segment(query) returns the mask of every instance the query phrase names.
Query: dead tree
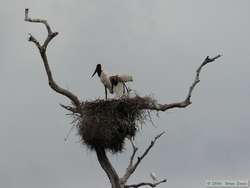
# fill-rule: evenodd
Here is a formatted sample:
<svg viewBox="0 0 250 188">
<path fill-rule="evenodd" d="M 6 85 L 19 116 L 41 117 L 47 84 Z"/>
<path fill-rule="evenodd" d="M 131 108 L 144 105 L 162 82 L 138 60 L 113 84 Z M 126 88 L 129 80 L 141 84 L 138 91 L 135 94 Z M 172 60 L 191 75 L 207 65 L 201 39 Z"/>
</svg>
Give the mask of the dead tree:
<svg viewBox="0 0 250 188">
<path fill-rule="evenodd" d="M 154 138 L 144 152 L 140 156 L 136 157 L 138 149 L 133 143 L 132 139 L 130 139 L 133 151 L 129 161 L 128 167 L 127 167 L 123 176 L 119 176 L 106 155 L 107 149 L 109 149 L 115 152 L 121 151 L 124 143 L 124 139 L 130 136 L 135 136 L 134 121 L 141 118 L 143 114 L 142 111 L 164 111 L 175 108 L 185 108 L 191 104 L 191 98 L 193 90 L 200 81 L 200 73 L 203 67 L 221 57 L 221 54 L 211 58 L 208 55 L 196 71 L 195 78 L 189 89 L 186 97 L 183 101 L 166 104 L 162 104 L 151 98 L 138 96 L 131 98 L 107 101 L 98 100 L 93 102 L 81 102 L 77 96 L 70 91 L 58 85 L 53 78 L 53 76 L 48 61 L 46 51 L 48 46 L 52 39 L 58 35 L 58 32 L 53 32 L 47 21 L 43 19 L 33 19 L 29 17 L 29 9 L 25 9 L 25 21 L 35 23 L 40 23 L 45 25 L 48 34 L 44 42 L 41 43 L 30 33 L 28 40 L 34 43 L 38 49 L 41 56 L 48 79 L 49 86 L 56 92 L 68 98 L 71 102 L 72 106 L 60 105 L 64 108 L 70 111 L 80 123 L 79 130 L 85 144 L 91 147 L 96 153 L 98 161 L 108 177 L 113 188 L 136 188 L 144 186 L 155 187 L 162 183 L 167 181 L 165 178 L 156 182 L 143 182 L 131 185 L 127 184 L 128 180 L 135 171 L 142 161 L 150 151 L 156 142 L 165 132 L 161 133 Z M 113 108 L 113 106 L 117 106 L 122 107 L 123 114 L 115 112 L 111 115 L 117 116 L 118 120 L 116 123 L 120 123 L 121 117 L 129 115 L 127 110 L 135 109 L 132 114 L 132 118 L 121 123 L 121 127 L 129 127 L 126 125 L 132 125 L 132 128 L 128 130 L 123 130 L 124 134 L 119 133 L 117 137 L 106 142 L 107 138 L 99 132 L 96 137 L 90 139 L 88 136 L 88 131 L 86 134 L 86 129 L 89 123 L 93 128 L 93 119 L 90 118 L 93 110 L 104 111 L 108 108 Z M 112 109 L 113 111 L 117 111 L 117 109 Z M 116 127 L 112 127 L 113 131 Z M 103 137 L 104 141 L 99 137 Z M 107 129 L 110 131 L 110 127 Z M 111 126 L 113 126 L 114 122 Z"/>
</svg>

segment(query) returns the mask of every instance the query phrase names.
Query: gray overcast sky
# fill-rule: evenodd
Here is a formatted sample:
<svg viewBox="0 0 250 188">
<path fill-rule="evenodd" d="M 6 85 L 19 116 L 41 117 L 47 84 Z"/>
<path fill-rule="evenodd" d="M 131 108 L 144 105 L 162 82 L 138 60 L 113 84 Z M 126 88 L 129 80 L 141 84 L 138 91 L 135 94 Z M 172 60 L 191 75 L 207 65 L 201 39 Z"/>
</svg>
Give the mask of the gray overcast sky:
<svg viewBox="0 0 250 188">
<path fill-rule="evenodd" d="M 152 94 L 161 102 L 175 102 L 183 99 L 192 80 L 196 69 L 207 55 L 213 56 L 222 53 L 223 57 L 203 70 L 201 77 L 202 81 L 193 94 L 193 104 L 186 109 L 169 111 L 165 113 L 160 113 L 160 118 L 154 118 L 158 128 L 155 128 L 148 123 L 138 135 L 137 143 L 142 150 L 158 132 L 164 130 L 168 132 L 154 148 L 152 153 L 147 157 L 130 182 L 132 183 L 150 179 L 149 174 L 152 170 L 161 177 L 166 177 L 168 182 L 158 187 L 191 187 L 196 188 L 205 187 L 205 181 L 209 179 L 250 179 L 250 139 L 249 135 L 250 77 L 250 0 L 184 0 L 128 0 L 124 1 L 110 0 L 77 0 L 73 1 L 59 0 L 12 0 L 6 1 L 0 0 L 1 45 L 0 80 L 1 89 L 0 96 L 0 187 L 7 188 L 56 188 L 109 187 L 109 182 L 96 160 L 96 156 L 79 143 L 79 139 L 73 132 L 67 142 L 63 140 L 70 128 L 70 118 L 65 116 L 65 111 L 59 107 L 59 103 L 68 104 L 68 100 L 52 91 L 47 84 L 47 79 L 37 50 L 33 44 L 26 41 L 29 31 L 42 40 L 46 34 L 43 26 L 24 22 L 24 8 L 29 7 L 32 18 L 46 18 L 54 30 L 59 32 L 59 36 L 52 42 L 48 51 L 49 60 L 56 80 L 63 86 L 73 91 L 83 99 L 92 99 L 103 96 L 103 89 L 97 78 L 89 79 L 96 64 L 101 62 L 110 72 L 131 73 L 136 81 L 130 85 L 142 95 Z M 129 155 L 128 153 L 110 157 L 121 175 L 126 167 Z"/>
</svg>

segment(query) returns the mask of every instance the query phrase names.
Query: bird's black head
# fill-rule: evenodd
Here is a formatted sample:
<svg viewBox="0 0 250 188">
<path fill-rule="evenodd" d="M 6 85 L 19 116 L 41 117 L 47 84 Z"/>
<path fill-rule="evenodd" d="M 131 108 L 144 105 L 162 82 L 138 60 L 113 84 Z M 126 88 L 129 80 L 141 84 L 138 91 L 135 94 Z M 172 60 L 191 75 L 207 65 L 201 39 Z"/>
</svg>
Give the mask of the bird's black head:
<svg viewBox="0 0 250 188">
<path fill-rule="evenodd" d="M 100 77 L 102 70 L 101 64 L 97 64 L 96 67 L 96 68 L 92 76 L 92 77 L 97 73 L 99 77 Z"/>
</svg>

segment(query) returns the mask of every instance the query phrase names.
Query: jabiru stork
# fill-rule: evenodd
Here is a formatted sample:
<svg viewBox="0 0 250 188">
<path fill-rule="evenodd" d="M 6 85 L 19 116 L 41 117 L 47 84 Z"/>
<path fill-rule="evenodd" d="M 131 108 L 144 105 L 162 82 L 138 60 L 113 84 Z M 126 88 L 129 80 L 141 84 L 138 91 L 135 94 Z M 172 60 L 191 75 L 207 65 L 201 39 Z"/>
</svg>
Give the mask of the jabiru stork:
<svg viewBox="0 0 250 188">
<path fill-rule="evenodd" d="M 126 75 L 117 75 L 109 76 L 108 74 L 103 68 L 101 64 L 97 64 L 96 67 L 96 68 L 92 76 L 93 77 L 97 72 L 97 74 L 99 77 L 101 82 L 104 86 L 105 90 L 105 98 L 107 101 L 107 90 L 109 90 L 109 93 L 114 94 L 115 94 L 116 98 L 118 98 L 122 97 L 125 93 L 125 88 L 128 94 L 128 89 L 125 83 L 133 81 L 133 80 L 132 76 Z"/>
</svg>

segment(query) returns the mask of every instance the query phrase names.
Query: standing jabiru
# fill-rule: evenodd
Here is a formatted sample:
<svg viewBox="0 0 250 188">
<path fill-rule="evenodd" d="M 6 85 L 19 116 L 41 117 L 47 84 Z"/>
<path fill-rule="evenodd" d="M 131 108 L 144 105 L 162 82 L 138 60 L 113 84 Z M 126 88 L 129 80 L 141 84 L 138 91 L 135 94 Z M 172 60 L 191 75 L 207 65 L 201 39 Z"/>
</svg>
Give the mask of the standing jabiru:
<svg viewBox="0 0 250 188">
<path fill-rule="evenodd" d="M 133 80 L 132 76 L 126 75 L 119 75 L 109 76 L 108 74 L 103 68 L 101 64 L 97 64 L 96 68 L 92 76 L 92 77 L 97 73 L 101 81 L 104 86 L 105 90 L 105 98 L 107 101 L 107 89 L 112 95 L 114 93 L 116 98 L 118 98 L 122 97 L 125 93 L 125 88 L 128 94 L 128 89 L 126 85 L 124 84 L 127 82 L 133 81 Z"/>
</svg>

